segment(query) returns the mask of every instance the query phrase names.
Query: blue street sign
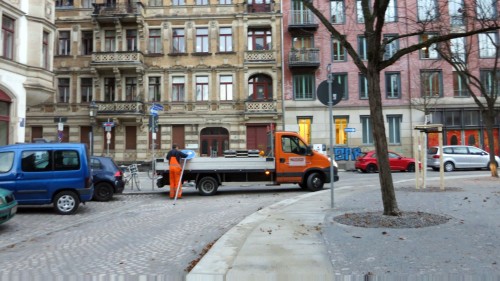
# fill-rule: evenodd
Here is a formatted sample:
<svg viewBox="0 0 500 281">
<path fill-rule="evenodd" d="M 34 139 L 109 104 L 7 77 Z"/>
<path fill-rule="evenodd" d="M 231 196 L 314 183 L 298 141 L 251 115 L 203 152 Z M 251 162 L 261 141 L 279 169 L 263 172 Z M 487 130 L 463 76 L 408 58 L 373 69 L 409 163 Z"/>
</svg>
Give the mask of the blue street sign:
<svg viewBox="0 0 500 281">
<path fill-rule="evenodd" d="M 103 127 L 107 128 L 107 127 L 111 128 L 114 127 L 115 123 L 114 125 L 114 122 L 103 122 Z"/>
<path fill-rule="evenodd" d="M 356 129 L 354 128 L 344 128 L 344 131 L 347 132 L 356 132 Z"/>
<path fill-rule="evenodd" d="M 160 104 L 154 104 L 156 103 L 152 104 L 151 109 L 152 110 L 159 111 L 163 111 L 164 109 L 164 107 Z"/>
<path fill-rule="evenodd" d="M 186 160 L 188 160 L 194 158 L 196 155 L 195 151 L 191 150 L 180 150 L 184 153 L 187 154 Z"/>
<path fill-rule="evenodd" d="M 158 111 L 153 109 L 152 107 L 150 110 L 151 115 L 158 116 Z"/>
</svg>

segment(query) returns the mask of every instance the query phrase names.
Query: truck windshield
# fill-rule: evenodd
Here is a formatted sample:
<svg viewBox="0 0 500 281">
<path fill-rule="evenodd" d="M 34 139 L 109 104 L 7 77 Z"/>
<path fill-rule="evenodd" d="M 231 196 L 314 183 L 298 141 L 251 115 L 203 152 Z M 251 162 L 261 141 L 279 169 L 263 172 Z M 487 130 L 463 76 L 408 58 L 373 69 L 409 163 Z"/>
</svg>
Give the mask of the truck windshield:
<svg viewBox="0 0 500 281">
<path fill-rule="evenodd" d="M 306 155 L 307 149 L 307 145 L 298 138 L 293 136 L 283 136 L 281 141 L 282 145 L 282 150 L 283 152 L 292 153 L 300 155 Z"/>
</svg>

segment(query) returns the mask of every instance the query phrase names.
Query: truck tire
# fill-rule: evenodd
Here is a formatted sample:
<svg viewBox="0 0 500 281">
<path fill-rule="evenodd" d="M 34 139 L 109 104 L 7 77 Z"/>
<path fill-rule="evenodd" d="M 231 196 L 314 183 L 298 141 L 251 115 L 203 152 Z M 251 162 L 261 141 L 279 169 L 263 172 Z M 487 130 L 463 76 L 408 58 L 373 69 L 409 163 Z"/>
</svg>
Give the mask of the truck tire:
<svg viewBox="0 0 500 281">
<path fill-rule="evenodd" d="M 64 215 L 69 215 L 74 214 L 77 210 L 80 203 L 79 197 L 78 196 L 75 192 L 71 191 L 62 191 L 57 194 L 54 198 L 53 206 L 55 211 L 59 214 Z"/>
<path fill-rule="evenodd" d="M 213 195 L 217 192 L 218 184 L 217 180 L 212 177 L 208 176 L 200 179 L 197 184 L 198 192 L 200 195 L 205 196 L 209 196 Z"/>
<path fill-rule="evenodd" d="M 307 186 L 308 190 L 313 191 L 313 192 L 316 191 L 323 189 L 324 181 L 320 174 L 315 172 L 310 174 L 307 179 Z"/>
</svg>

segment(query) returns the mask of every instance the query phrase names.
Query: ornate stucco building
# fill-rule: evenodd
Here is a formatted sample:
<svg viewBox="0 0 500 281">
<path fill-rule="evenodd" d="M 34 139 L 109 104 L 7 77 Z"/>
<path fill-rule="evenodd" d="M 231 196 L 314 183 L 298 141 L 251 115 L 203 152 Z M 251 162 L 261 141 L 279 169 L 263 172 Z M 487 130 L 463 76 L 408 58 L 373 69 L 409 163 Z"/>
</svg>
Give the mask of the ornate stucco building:
<svg viewBox="0 0 500 281">
<path fill-rule="evenodd" d="M 243 3 L 226 0 L 152 0 L 145 2 L 96 1 L 70 1 L 56 1 L 54 70 L 56 95 L 40 105 L 29 107 L 25 141 L 41 138 L 52 140 L 88 143 L 95 155 L 110 155 L 118 162 L 146 161 L 151 160 L 153 143 L 156 157 L 162 157 L 173 143 L 195 150 L 199 155 L 219 156 L 227 149 L 265 149 L 267 128 L 271 125 L 283 126 L 281 51 L 281 10 L 279 1 L 251 1 Z M 152 133 L 149 124 L 153 106 L 158 109 L 157 134 Z M 109 125 L 107 130 L 102 124 Z"/>
<path fill-rule="evenodd" d="M 0 43 L 0 145 L 18 142 L 24 142 L 25 138 L 26 118 L 26 112 L 28 107 L 41 103 L 54 96 L 54 90 L 52 68 L 53 44 L 49 43 L 54 39 L 56 29 L 54 23 L 54 3 L 50 1 L 22 0 L 5 0 L 0 2 L 0 24 L 2 28 Z"/>
</svg>

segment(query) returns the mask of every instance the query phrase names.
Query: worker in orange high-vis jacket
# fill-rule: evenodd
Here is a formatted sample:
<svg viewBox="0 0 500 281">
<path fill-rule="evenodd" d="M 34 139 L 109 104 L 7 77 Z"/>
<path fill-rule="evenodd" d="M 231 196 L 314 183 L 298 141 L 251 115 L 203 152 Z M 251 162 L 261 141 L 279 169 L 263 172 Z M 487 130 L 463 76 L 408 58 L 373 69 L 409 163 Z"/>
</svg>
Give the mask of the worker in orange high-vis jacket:
<svg viewBox="0 0 500 281">
<path fill-rule="evenodd" d="M 182 167 L 181 164 L 181 159 L 187 157 L 188 155 L 179 150 L 177 145 L 173 143 L 172 150 L 168 152 L 166 157 L 169 162 L 169 168 L 170 190 L 169 195 L 170 199 L 174 199 L 176 192 L 178 186 L 179 190 L 176 198 L 182 198 L 182 184 L 179 184 L 181 176 Z M 185 159 L 182 161 L 186 161 Z"/>
</svg>

